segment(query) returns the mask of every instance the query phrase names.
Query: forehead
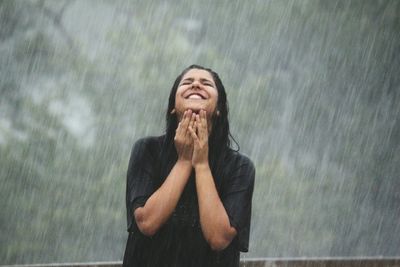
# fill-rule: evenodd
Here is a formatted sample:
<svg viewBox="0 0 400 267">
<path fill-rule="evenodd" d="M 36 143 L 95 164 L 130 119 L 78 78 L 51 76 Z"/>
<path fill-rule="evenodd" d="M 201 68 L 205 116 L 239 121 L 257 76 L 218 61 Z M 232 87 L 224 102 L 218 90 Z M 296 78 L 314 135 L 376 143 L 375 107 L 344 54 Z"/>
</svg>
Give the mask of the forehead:
<svg viewBox="0 0 400 267">
<path fill-rule="evenodd" d="M 190 69 L 182 78 L 182 80 L 190 78 L 197 79 L 206 79 L 211 81 L 214 82 L 214 80 L 212 76 L 208 71 L 200 69 Z"/>
</svg>

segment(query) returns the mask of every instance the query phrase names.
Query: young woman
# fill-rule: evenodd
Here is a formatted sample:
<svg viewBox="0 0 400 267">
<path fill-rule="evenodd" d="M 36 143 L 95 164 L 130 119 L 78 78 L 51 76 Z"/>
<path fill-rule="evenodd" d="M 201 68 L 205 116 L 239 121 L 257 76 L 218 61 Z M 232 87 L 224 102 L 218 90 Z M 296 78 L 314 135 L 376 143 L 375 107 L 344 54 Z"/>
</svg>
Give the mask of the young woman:
<svg viewBox="0 0 400 267">
<path fill-rule="evenodd" d="M 139 267 L 152 266 L 158 267 L 167 266 L 200 266 L 204 267 L 217 266 L 239 266 L 239 251 L 248 252 L 251 212 L 251 205 L 255 173 L 254 165 L 249 158 L 231 149 L 228 116 L 228 105 L 224 87 L 217 73 L 209 69 L 196 65 L 192 65 L 184 70 L 176 79 L 171 90 L 166 118 L 167 124 L 166 134 L 158 137 L 149 137 L 138 140 L 133 147 L 128 169 L 126 195 L 128 230 L 129 234 L 124 257 L 123 265 Z"/>
</svg>

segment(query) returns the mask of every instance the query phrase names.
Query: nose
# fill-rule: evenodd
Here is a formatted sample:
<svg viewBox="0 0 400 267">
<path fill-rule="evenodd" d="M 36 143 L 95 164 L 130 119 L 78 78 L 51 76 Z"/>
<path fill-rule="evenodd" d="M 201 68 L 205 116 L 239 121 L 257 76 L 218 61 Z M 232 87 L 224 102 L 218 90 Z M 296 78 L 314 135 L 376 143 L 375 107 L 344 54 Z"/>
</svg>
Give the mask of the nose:
<svg viewBox="0 0 400 267">
<path fill-rule="evenodd" d="M 200 87 L 200 85 L 199 81 L 195 80 L 194 82 L 193 80 L 192 86 L 193 90 L 194 88 L 199 89 Z"/>
</svg>

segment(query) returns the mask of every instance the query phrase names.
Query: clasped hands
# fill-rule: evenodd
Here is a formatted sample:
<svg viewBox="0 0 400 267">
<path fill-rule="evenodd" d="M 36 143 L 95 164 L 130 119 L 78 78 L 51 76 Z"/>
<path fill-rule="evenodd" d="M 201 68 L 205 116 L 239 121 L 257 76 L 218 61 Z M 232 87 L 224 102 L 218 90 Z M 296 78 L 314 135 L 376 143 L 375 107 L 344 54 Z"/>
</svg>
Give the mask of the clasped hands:
<svg viewBox="0 0 400 267">
<path fill-rule="evenodd" d="M 177 127 L 175 136 L 174 141 L 178 156 L 178 160 L 187 162 L 191 162 L 192 167 L 204 164 L 208 164 L 208 129 L 207 122 L 206 111 L 202 110 L 197 114 L 190 109 L 185 111 Z"/>
</svg>

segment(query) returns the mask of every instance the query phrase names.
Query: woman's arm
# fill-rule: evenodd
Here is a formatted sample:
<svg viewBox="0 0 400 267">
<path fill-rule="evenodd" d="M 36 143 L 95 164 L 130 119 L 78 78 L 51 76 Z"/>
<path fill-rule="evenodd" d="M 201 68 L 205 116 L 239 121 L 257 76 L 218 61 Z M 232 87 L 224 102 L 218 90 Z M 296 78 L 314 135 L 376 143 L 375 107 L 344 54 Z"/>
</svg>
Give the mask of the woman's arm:
<svg viewBox="0 0 400 267">
<path fill-rule="evenodd" d="M 194 149 L 192 161 L 192 165 L 194 166 L 196 175 L 196 186 L 199 206 L 200 222 L 203 233 L 205 238 L 213 250 L 219 251 L 225 249 L 231 242 L 237 233 L 235 228 L 230 225 L 230 220 L 218 194 L 208 162 L 208 134 L 206 112 L 204 111 L 200 111 L 200 115 L 196 115 L 195 127 L 197 132 L 191 127 L 189 129 L 194 140 Z"/>
<path fill-rule="evenodd" d="M 173 212 L 189 178 L 192 168 L 193 141 L 192 140 L 188 128 L 193 126 L 195 117 L 189 109 L 184 115 L 176 131 L 176 135 L 174 140 L 178 155 L 178 159 L 165 181 L 149 198 L 144 206 L 136 209 L 134 215 L 139 230 L 146 236 L 153 236 L 165 222 L 166 222 Z"/>
<path fill-rule="evenodd" d="M 160 188 L 152 194 L 146 202 L 145 206 L 137 208 L 134 213 L 137 226 L 142 233 L 147 236 L 153 236 L 167 220 L 174 210 L 186 184 L 190 175 L 191 169 L 192 169 L 191 162 L 187 162 L 180 160 L 178 160 L 172 169 L 170 173 Z"/>
<path fill-rule="evenodd" d="M 208 164 L 199 164 L 195 166 L 196 178 L 196 185 L 199 205 L 200 221 L 203 233 L 207 241 L 213 250 L 219 251 L 225 249 L 231 242 L 236 235 L 236 229 L 230 225 L 230 220 L 218 194 L 211 171 Z"/>
</svg>

